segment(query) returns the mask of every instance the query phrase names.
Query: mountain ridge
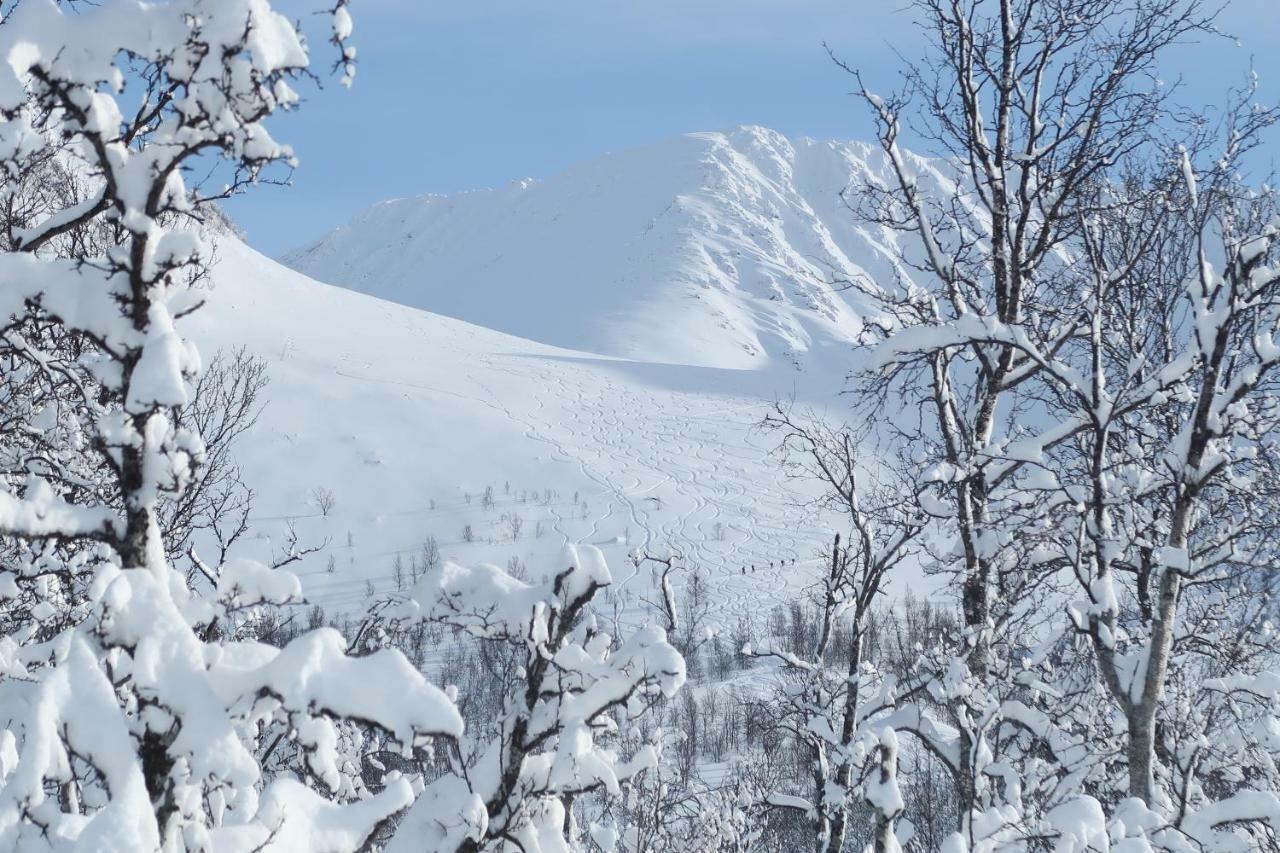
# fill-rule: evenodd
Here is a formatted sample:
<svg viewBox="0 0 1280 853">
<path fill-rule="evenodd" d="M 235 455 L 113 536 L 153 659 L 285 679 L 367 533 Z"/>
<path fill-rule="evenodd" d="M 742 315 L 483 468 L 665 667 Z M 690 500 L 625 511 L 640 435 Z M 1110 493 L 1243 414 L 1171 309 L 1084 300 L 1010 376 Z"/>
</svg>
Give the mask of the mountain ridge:
<svg viewBox="0 0 1280 853">
<path fill-rule="evenodd" d="M 540 180 L 520 180 L 498 188 L 451 195 L 424 195 L 386 201 L 368 208 L 347 224 L 281 258 L 283 263 L 313 278 L 554 346 L 644 361 L 738 369 L 846 358 L 859 333 L 863 308 L 838 282 L 894 274 L 894 234 L 857 224 L 841 193 L 856 181 L 885 179 L 887 163 L 879 149 L 866 143 L 791 139 L 765 128 L 745 126 L 726 132 L 699 132 L 599 157 Z M 946 181 L 930 161 L 911 158 L 925 184 Z"/>
</svg>

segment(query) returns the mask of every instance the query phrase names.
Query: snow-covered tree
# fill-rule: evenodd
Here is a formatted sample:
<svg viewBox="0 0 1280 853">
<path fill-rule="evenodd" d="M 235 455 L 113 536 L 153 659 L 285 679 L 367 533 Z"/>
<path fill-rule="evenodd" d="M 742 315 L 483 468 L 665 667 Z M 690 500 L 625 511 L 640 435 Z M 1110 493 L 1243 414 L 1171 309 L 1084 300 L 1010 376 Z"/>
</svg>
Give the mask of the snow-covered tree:
<svg viewBox="0 0 1280 853">
<path fill-rule="evenodd" d="M 623 783 L 621 795 L 607 800 L 603 815 L 590 826 L 588 836 L 594 846 L 587 849 L 616 853 L 748 853 L 759 848 L 765 825 L 762 815 L 764 793 L 755 780 L 740 767 L 731 768 L 729 778 L 718 787 L 711 787 L 696 779 L 683 782 L 670 762 L 660 756 L 657 764 Z"/>
<path fill-rule="evenodd" d="M 875 851 L 896 850 L 893 823 L 902 806 L 889 807 L 891 779 L 896 770 L 896 740 L 885 719 L 898 702 L 896 681 L 882 677 L 866 657 L 865 644 L 873 613 L 895 567 L 911 556 L 911 545 L 924 521 L 910 488 L 902 488 L 891 469 L 868 470 L 860 456 L 858 435 L 811 417 L 802 417 L 780 404 L 764 421 L 778 438 L 783 463 L 794 475 L 814 479 L 823 487 L 816 507 L 837 515 L 847 527 L 844 540 L 837 532 L 816 595 L 818 629 L 812 648 L 790 649 L 775 642 L 763 642 L 745 650 L 746 654 L 777 660 L 785 677 L 776 696 L 764 706 L 776 725 L 804 744 L 810 754 L 811 779 L 804 797 L 781 791 L 769 792 L 764 800 L 772 806 L 799 810 L 815 823 L 815 849 L 821 853 L 837 853 L 844 849 L 854 809 L 864 799 L 873 805 L 878 822 Z"/>
<path fill-rule="evenodd" d="M 201 360 L 178 326 L 208 295 L 200 285 L 209 253 L 199 230 L 182 224 L 205 200 L 183 180 L 198 158 L 221 160 L 235 175 L 219 196 L 256 179 L 264 169 L 293 155 L 271 137 L 262 121 L 298 101 L 289 83 L 309 62 L 296 28 L 262 0 L 186 0 L 150 5 L 114 1 L 92 6 L 31 0 L 0 8 L 0 157 L 9 204 L 7 251 L 0 255 L 0 310 L 8 353 L 16 353 L 37 392 L 21 395 L 26 405 L 5 410 L 33 439 L 24 470 L 11 465 L 0 488 L 0 534 L 24 546 L 16 571 L 42 580 L 47 595 L 32 612 L 35 621 L 0 639 L 0 843 L 8 849 L 171 850 L 356 849 L 414 798 L 410 781 L 390 773 L 367 800 L 340 799 L 338 731 L 349 720 L 383 732 L 406 749 L 462 731 L 457 709 L 394 651 L 352 659 L 338 633 L 320 628 L 281 649 L 253 641 L 220 640 L 213 627 L 243 609 L 298 601 L 298 578 L 249 561 L 228 560 L 198 596 L 167 558 L 160 514 L 162 496 L 180 499 L 210 465 L 196 416 L 186 418 Z M 301 760 L 288 776 L 264 778 L 259 765 L 262 732 L 282 723 Z M 343 2 L 334 7 L 334 40 L 349 74 L 349 16 Z M 86 579 L 84 598 L 69 615 L 56 587 L 71 576 Z M 75 192 L 32 192 L 48 169 L 68 173 Z M 86 371 L 102 393 L 76 386 Z"/>
<path fill-rule="evenodd" d="M 684 661 L 659 627 L 645 627 L 617 640 L 601 630 L 589 608 L 596 594 L 613 581 L 602 555 L 594 546 L 569 547 L 564 568 L 540 582 L 527 583 L 494 566 L 463 567 L 449 561 L 425 574 L 402 602 L 386 609 L 383 615 L 401 625 L 427 621 L 453 627 L 480 642 L 499 644 L 510 651 L 515 671 L 490 728 L 470 731 L 452 755 L 449 770 L 433 782 L 405 818 L 387 851 L 417 851 L 428 839 L 429 849 L 471 851 L 568 851 L 576 835 L 569 806 L 575 797 L 594 791 L 619 797 L 622 782 L 655 765 L 655 748 L 646 745 L 623 757 L 607 743 L 617 735 L 618 719 L 634 719 L 677 691 L 685 680 Z M 458 803 L 443 816 L 438 803 Z"/>
<path fill-rule="evenodd" d="M 956 849 L 1012 849 L 1048 835 L 1087 850 L 1128 796 L 1140 803 L 1112 834 L 1152 836 L 1161 822 L 1185 834 L 1196 803 L 1252 788 L 1268 774 L 1251 769 L 1234 781 L 1191 771 L 1225 750 L 1191 746 L 1209 733 L 1269 726 L 1255 702 L 1209 701 L 1223 670 L 1257 671 L 1270 654 L 1261 588 L 1244 580 L 1270 556 L 1269 490 L 1243 485 L 1268 468 L 1271 403 L 1263 391 L 1271 362 L 1269 202 L 1239 183 L 1240 157 L 1274 116 L 1251 102 L 1228 118 L 1227 142 L 1210 152 L 1203 131 L 1191 131 L 1180 154 L 1165 127 L 1174 107 L 1157 73 L 1164 49 L 1191 33 L 1212 32 L 1214 9 L 1196 0 L 922 0 L 917 6 L 934 48 L 925 64 L 908 67 L 903 93 L 883 98 L 858 81 L 878 127 L 887 173 L 848 190 L 850 205 L 896 249 L 896 281 L 851 282 L 876 308 L 867 331 L 877 342 L 855 390 L 866 412 L 887 421 L 879 437 L 897 458 L 921 465 L 922 505 L 933 521 L 924 542 L 927 568 L 955 573 L 966 636 L 958 655 L 937 654 L 930 704 L 898 707 L 894 727 L 943 760 L 955 780 L 961 820 Z M 899 147 L 908 132 L 941 161 L 931 165 Z M 1251 606 L 1233 614 L 1223 596 L 1249 588 Z M 1197 152 L 1215 177 L 1197 198 Z M 1251 742 L 1250 768 L 1267 764 L 1254 736 L 1229 738 Z"/>
<path fill-rule="evenodd" d="M 892 389 L 928 415 L 892 438 L 931 461 L 924 504 L 950 538 L 936 563 L 957 567 L 970 645 L 962 666 L 942 670 L 933 693 L 953 709 L 945 720 L 959 735 L 950 756 L 963 812 L 959 843 L 970 849 L 1009 849 L 1046 834 L 1083 848 L 1123 837 L 1170 849 L 1227 849 L 1271 837 L 1276 784 L 1271 768 L 1272 694 L 1258 681 L 1278 660 L 1268 621 L 1276 510 L 1268 475 L 1273 469 L 1274 201 L 1242 180 L 1243 158 L 1277 116 L 1255 104 L 1252 89 L 1224 112 L 1225 131 L 1206 121 L 1180 139 L 1161 129 L 1170 103 L 1154 72 L 1161 49 L 1188 32 L 1210 30 L 1213 17 L 1196 2 L 1002 2 L 990 9 L 979 3 L 921 3 L 939 48 L 935 63 L 908 76 L 926 93 L 925 128 L 957 174 L 952 188 L 930 197 L 916 180 L 920 166 L 897 148 L 906 100 L 863 93 L 878 120 L 892 175 L 884 184 L 864 188 L 860 210 L 887 231 L 905 234 L 898 287 L 864 288 L 882 310 L 867 397 L 884 405 Z"/>
<path fill-rule="evenodd" d="M 1274 194 L 1244 185 L 1242 158 L 1278 114 L 1255 106 L 1251 87 L 1225 115 L 1225 132 L 1204 132 L 1176 147 L 1171 141 L 1155 164 L 1099 189 L 1096 213 L 1083 219 L 1080 316 L 1087 329 L 1056 353 L 1044 353 L 1025 339 L 1014 345 L 1045 365 L 1038 381 L 1058 425 L 1024 445 L 1047 474 L 1043 486 L 1056 497 L 1058 536 L 1045 543 L 1048 562 L 1071 567 L 1080 595 L 1070 605 L 1071 627 L 1088 638 L 1108 712 L 1094 725 L 1103 732 L 1122 719 L 1123 782 L 1114 779 L 1113 801 L 1127 794 L 1153 811 L 1151 835 L 1174 847 L 1187 835 L 1205 849 L 1225 849 L 1247 837 L 1254 844 L 1271 835 L 1276 814 L 1269 804 L 1280 790 L 1270 738 L 1258 735 L 1277 726 L 1273 695 L 1258 679 L 1280 662 L 1280 648 L 1271 628 L 1278 496 L 1271 483 L 1278 463 L 1275 367 L 1280 353 L 1271 343 L 1280 326 L 1274 303 L 1280 277 L 1277 267 L 1277 206 Z"/>
</svg>

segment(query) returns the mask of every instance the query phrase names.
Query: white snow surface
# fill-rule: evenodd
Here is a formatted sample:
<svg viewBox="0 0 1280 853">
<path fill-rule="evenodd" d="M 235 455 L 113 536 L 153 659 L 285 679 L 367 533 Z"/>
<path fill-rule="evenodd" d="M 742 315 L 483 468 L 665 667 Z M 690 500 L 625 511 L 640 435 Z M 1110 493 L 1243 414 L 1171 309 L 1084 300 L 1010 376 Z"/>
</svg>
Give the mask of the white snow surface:
<svg viewBox="0 0 1280 853">
<path fill-rule="evenodd" d="M 217 350 L 244 345 L 268 362 L 268 406 L 238 453 L 257 495 L 254 523 L 261 536 L 245 555 L 262 559 L 281 547 L 291 523 L 304 544 L 328 543 L 297 566 L 306 600 L 333 610 L 363 610 L 370 581 L 376 594 L 396 589 L 393 561 L 400 554 L 409 588 L 409 562 L 429 535 L 438 541 L 443 558 L 465 565 L 523 560 L 533 581 L 560 570 L 565 543 L 589 543 L 603 549 L 623 611 L 640 607 L 650 591 L 650 572 L 631 567 L 629 554 L 677 552 L 711 578 L 722 628 L 748 616 L 759 619 L 810 582 L 833 529 L 797 505 L 804 489 L 786 480 L 771 453 L 775 439 L 756 428 L 772 400 L 786 397 L 840 416 L 858 312 L 820 276 L 886 273 L 889 263 L 838 198 L 853 171 L 879 162 L 866 146 L 789 140 L 758 127 L 724 134 L 697 134 L 584 164 L 546 181 L 460 196 L 388 202 L 292 258 L 292 264 L 354 289 L 322 285 L 225 236 L 218 241 L 214 293 L 185 326 L 206 360 Z M 323 516 L 311 496 L 317 487 L 333 491 L 337 504 Z M 436 314 L 370 296 L 356 290 L 442 312 Z M 520 515 L 523 527 L 514 539 L 509 515 Z M 494 506 L 483 506 L 485 487 L 493 487 Z"/>
<path fill-rule="evenodd" d="M 777 360 L 802 363 L 843 358 L 860 327 L 859 312 L 839 283 L 867 275 L 885 281 L 894 269 L 884 242 L 889 234 L 857 225 L 840 192 L 864 179 L 887 179 L 888 162 L 877 146 L 787 138 L 763 127 L 741 127 L 725 133 L 696 133 L 584 162 L 542 181 L 522 180 L 502 188 L 445 196 L 421 196 L 379 203 L 315 243 L 286 254 L 284 263 L 317 279 L 552 345 L 652 362 L 753 369 Z M 930 162 L 909 156 L 924 189 L 945 181 Z"/>
</svg>

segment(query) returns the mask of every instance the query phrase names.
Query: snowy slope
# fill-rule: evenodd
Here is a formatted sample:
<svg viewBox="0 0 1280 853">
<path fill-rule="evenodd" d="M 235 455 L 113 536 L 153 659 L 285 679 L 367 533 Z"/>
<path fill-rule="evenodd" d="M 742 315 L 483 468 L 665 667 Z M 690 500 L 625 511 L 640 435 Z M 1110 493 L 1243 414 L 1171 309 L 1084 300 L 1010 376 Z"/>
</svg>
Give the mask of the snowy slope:
<svg viewBox="0 0 1280 853">
<path fill-rule="evenodd" d="M 661 365 L 558 349 L 310 280 L 224 237 L 210 302 L 187 326 L 203 352 L 245 345 L 269 362 L 268 407 L 239 452 L 258 495 L 255 525 L 261 536 L 251 547 L 262 554 L 280 546 L 291 523 L 305 543 L 328 543 L 301 566 L 308 596 L 328 609 L 362 610 L 370 582 L 378 593 L 394 589 L 393 560 L 411 556 L 433 535 L 448 558 L 499 563 L 518 557 L 536 574 L 553 571 L 565 541 L 600 543 L 619 578 L 619 608 L 634 613 L 647 589 L 648 575 L 634 578 L 625 556 L 636 548 L 679 551 L 711 576 L 723 625 L 746 615 L 759 616 L 807 583 L 829 530 L 795 507 L 795 494 L 769 455 L 770 439 L 754 429 L 776 389 L 814 399 L 829 398 L 839 376 L 799 375 L 786 365 L 759 371 Z M 336 507 L 323 517 L 309 495 L 318 486 L 336 493 Z M 523 520 L 518 539 L 503 515 Z M 481 505 L 486 486 L 494 489 L 494 506 Z M 464 541 L 463 526 L 471 525 L 475 541 Z"/>
<path fill-rule="evenodd" d="M 427 196 L 380 203 L 315 243 L 286 255 L 284 263 L 317 279 L 545 343 L 645 361 L 732 368 L 757 368 L 766 364 L 842 361 L 859 327 L 858 308 L 832 283 L 866 274 L 881 278 L 893 272 L 881 242 L 889 237 L 857 226 L 839 194 L 853 182 L 885 174 L 885 158 L 872 146 L 786 138 L 762 127 L 745 127 L 726 133 L 698 133 L 588 161 L 547 179 L 448 197 Z M 926 161 L 915 161 L 924 189 L 944 180 Z"/>
</svg>

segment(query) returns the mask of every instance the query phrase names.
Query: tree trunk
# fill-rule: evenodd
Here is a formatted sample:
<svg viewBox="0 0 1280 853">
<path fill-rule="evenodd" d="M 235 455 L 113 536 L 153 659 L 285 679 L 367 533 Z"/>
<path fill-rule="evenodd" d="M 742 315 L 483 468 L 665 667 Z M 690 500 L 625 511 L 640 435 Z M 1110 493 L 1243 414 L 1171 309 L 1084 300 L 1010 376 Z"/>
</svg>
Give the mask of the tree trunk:
<svg viewBox="0 0 1280 853">
<path fill-rule="evenodd" d="M 847 748 L 852 742 L 856 727 L 860 696 L 860 667 L 862 658 L 863 614 L 859 610 L 854 617 L 854 629 L 851 642 L 846 694 L 841 725 L 841 741 Z M 848 829 L 849 805 L 846 798 L 831 820 L 828 842 L 822 853 L 841 853 Z M 836 782 L 847 796 L 852 779 L 853 769 L 847 758 L 842 760 L 836 775 Z"/>
<path fill-rule="evenodd" d="M 813 781 L 817 795 L 815 799 L 816 811 L 816 839 L 815 850 L 819 853 L 830 853 L 832 841 L 832 823 L 826 798 L 827 782 L 827 762 L 821 746 L 814 745 L 813 750 Z"/>
<path fill-rule="evenodd" d="M 1129 718 L 1129 736 L 1128 753 L 1130 784 L 1129 792 L 1132 797 L 1139 798 L 1150 807 L 1154 793 L 1156 717 L 1166 679 L 1173 638 L 1173 630 L 1182 579 L 1177 570 L 1166 567 L 1160 580 L 1156 616 L 1153 626 L 1141 701 L 1135 703 Z M 1185 544 L 1186 537 L 1177 537 Z"/>
</svg>

